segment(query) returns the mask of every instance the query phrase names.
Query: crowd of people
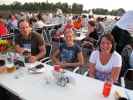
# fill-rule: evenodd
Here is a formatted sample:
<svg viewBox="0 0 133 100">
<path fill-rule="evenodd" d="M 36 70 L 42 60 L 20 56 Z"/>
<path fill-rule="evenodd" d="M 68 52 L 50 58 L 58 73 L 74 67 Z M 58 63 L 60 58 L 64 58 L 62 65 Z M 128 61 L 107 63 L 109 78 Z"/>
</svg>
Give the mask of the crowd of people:
<svg viewBox="0 0 133 100">
<path fill-rule="evenodd" d="M 47 43 L 43 37 L 43 27 L 48 24 L 59 23 L 61 26 L 57 28 L 56 27 L 54 33 L 51 34 L 52 39 L 56 40 L 61 39 L 63 40 L 61 41 L 55 41 L 59 43 L 58 47 L 54 48 L 55 44 L 54 46 L 53 44 L 53 50 L 50 56 L 52 60 L 52 65 L 57 64 L 61 66 L 63 68 L 71 71 L 74 70 L 78 65 L 81 69 L 83 65 L 84 66 L 87 66 L 88 70 L 88 74 L 89 76 L 103 81 L 108 80 L 112 81 L 114 83 L 118 83 L 118 79 L 122 76 L 124 76 L 126 72 L 129 68 L 133 68 L 133 40 L 132 36 L 133 28 L 133 11 L 130 11 L 125 14 L 117 21 L 112 30 L 112 31 L 108 32 L 104 29 L 106 29 L 105 23 L 107 19 L 106 17 L 104 18 L 89 16 L 90 17 L 84 16 L 74 15 L 64 16 L 62 12 L 59 9 L 59 11 L 54 17 L 51 13 L 47 16 L 41 13 L 34 15 L 26 16 L 22 15 L 18 17 L 14 14 L 10 15 L 8 20 L 6 22 L 2 16 L 0 16 L 0 37 L 7 34 L 14 33 L 15 35 L 15 51 L 22 55 L 26 53 L 24 52 L 29 52 L 29 56 L 28 61 L 31 63 L 41 60 L 41 59 L 46 57 L 47 45 L 52 45 L 52 43 Z M 88 32 L 86 33 L 86 37 L 79 42 L 75 41 L 74 39 L 77 35 L 76 32 L 83 28 L 87 28 Z"/>
</svg>

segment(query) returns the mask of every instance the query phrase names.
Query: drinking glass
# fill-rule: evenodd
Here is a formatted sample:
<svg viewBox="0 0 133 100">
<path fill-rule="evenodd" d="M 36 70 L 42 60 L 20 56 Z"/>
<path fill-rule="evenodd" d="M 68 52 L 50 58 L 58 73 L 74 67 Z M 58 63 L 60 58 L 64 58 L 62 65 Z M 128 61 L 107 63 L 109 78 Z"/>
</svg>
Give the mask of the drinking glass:
<svg viewBox="0 0 133 100">
<path fill-rule="evenodd" d="M 104 97 L 108 97 L 110 94 L 112 86 L 112 83 L 108 81 L 106 81 L 104 82 L 103 91 L 103 95 Z"/>
</svg>

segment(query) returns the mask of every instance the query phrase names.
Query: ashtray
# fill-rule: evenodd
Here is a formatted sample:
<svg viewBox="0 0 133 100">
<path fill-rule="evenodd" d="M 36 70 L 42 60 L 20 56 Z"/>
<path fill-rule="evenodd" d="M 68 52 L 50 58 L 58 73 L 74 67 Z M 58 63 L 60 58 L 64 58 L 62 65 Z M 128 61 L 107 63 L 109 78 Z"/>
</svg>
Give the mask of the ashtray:
<svg viewBox="0 0 133 100">
<path fill-rule="evenodd" d="M 33 74 L 38 74 L 44 72 L 45 68 L 44 69 L 44 65 L 40 64 L 38 65 L 37 65 L 34 67 L 28 69 L 29 72 Z"/>
</svg>

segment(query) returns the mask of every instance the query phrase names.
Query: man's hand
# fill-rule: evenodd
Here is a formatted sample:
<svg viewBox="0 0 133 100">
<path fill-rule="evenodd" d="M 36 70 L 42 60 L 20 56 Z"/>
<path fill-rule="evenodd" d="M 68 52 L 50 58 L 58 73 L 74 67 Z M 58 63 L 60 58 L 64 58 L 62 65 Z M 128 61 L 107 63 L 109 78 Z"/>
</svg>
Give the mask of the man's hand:
<svg viewBox="0 0 133 100">
<path fill-rule="evenodd" d="M 0 73 L 5 73 L 6 71 L 6 67 L 0 67 Z"/>
</svg>

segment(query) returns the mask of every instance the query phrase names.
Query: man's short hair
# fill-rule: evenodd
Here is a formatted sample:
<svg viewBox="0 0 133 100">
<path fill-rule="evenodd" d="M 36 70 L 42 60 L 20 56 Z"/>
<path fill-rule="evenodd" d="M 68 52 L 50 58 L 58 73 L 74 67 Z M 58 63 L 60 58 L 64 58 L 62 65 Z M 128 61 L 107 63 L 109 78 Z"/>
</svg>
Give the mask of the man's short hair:
<svg viewBox="0 0 133 100">
<path fill-rule="evenodd" d="M 20 21 L 19 19 L 18 26 L 19 28 L 20 23 L 25 21 L 26 22 L 30 25 L 29 21 L 25 19 L 21 19 Z"/>
</svg>

